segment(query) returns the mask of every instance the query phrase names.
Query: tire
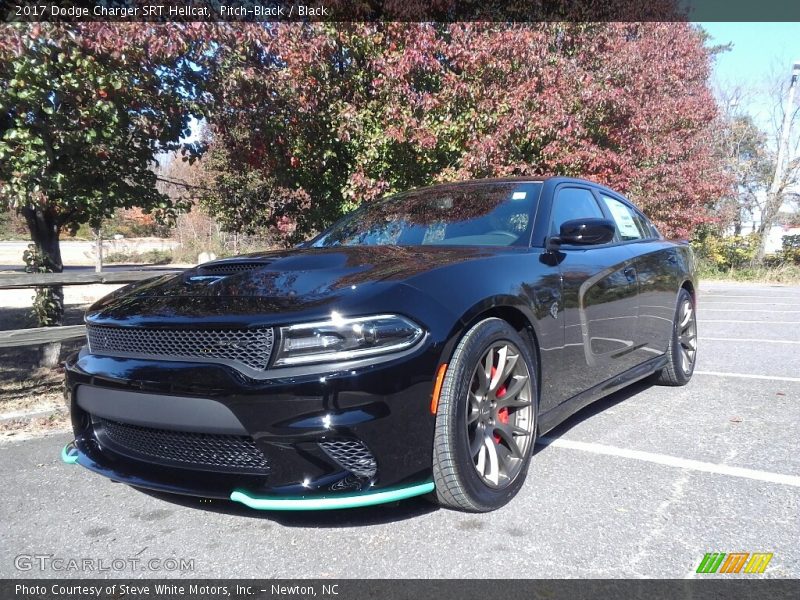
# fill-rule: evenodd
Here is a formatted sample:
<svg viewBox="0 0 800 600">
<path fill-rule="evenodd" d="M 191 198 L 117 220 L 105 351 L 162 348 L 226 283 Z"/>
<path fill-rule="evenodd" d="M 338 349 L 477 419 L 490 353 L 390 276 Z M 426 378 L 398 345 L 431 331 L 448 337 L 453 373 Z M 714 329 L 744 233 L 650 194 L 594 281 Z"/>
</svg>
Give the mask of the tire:
<svg viewBox="0 0 800 600">
<path fill-rule="evenodd" d="M 470 512 L 487 512 L 501 507 L 513 498 L 524 484 L 535 441 L 537 428 L 538 391 L 534 356 L 529 344 L 506 322 L 497 318 L 489 318 L 476 324 L 461 339 L 454 352 L 443 381 L 436 418 L 433 459 L 433 471 L 436 501 L 442 506 Z"/>
<path fill-rule="evenodd" d="M 653 376 L 656 384 L 669 386 L 684 386 L 690 381 L 695 368 L 697 349 L 697 332 L 696 315 L 694 299 L 688 291 L 683 288 L 679 291 L 676 311 L 673 323 L 672 333 L 666 354 L 668 361 L 667 365 Z"/>
</svg>

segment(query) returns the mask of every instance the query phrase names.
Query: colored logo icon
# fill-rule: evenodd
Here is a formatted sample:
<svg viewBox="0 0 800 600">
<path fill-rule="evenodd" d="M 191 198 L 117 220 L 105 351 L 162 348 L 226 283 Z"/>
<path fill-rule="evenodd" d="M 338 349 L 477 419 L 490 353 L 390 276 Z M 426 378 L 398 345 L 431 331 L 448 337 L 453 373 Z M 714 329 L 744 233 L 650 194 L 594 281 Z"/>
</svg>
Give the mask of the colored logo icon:
<svg viewBox="0 0 800 600">
<path fill-rule="evenodd" d="M 750 574 L 763 573 L 773 556 L 773 553 L 706 553 L 699 565 L 696 572 L 706 574 L 713 574 L 715 573 L 726 574 L 752 573 Z"/>
</svg>

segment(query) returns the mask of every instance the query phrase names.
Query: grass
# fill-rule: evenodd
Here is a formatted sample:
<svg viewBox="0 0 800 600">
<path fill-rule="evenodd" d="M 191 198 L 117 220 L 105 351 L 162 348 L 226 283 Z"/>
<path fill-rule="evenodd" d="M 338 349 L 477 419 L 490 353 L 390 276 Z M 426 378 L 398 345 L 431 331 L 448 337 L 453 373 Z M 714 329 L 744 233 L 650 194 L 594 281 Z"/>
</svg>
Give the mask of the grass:
<svg viewBox="0 0 800 600">
<path fill-rule="evenodd" d="M 720 269 L 703 260 L 698 260 L 698 275 L 701 280 L 730 281 L 760 283 L 775 283 L 800 285 L 800 265 L 792 264 L 784 264 L 772 266 L 742 267 L 726 269 Z"/>
</svg>

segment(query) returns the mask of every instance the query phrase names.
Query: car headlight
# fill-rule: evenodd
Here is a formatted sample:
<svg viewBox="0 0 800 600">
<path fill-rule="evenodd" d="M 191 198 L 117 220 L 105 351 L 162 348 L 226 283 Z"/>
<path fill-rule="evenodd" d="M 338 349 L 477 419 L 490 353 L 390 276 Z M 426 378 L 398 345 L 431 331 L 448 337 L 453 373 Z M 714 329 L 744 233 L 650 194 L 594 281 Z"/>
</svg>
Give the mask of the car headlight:
<svg viewBox="0 0 800 600">
<path fill-rule="evenodd" d="M 330 320 L 280 327 L 280 343 L 274 366 L 284 366 L 323 362 L 334 362 L 400 351 L 411 347 L 422 337 L 424 332 L 422 328 L 405 317 L 394 315 L 382 315 L 366 317 L 348 318 L 333 313 Z"/>
</svg>

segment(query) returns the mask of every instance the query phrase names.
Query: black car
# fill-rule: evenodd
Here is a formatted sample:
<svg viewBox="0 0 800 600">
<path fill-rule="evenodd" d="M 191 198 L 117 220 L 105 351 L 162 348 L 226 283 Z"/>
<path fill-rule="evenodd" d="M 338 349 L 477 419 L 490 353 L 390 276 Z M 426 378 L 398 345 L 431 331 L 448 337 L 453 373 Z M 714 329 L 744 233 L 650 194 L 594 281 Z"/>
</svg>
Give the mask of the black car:
<svg viewBox="0 0 800 600">
<path fill-rule="evenodd" d="M 696 359 L 695 281 L 693 256 L 688 244 L 666 241 L 648 219 L 621 195 L 586 180 L 557 177 L 471 181 L 415 190 L 362 206 L 301 247 L 213 261 L 176 275 L 165 275 L 124 287 L 94 304 L 86 315 L 88 345 L 66 365 L 75 441 L 62 450 L 63 459 L 133 486 L 209 498 L 228 498 L 258 509 L 292 510 L 364 506 L 426 494 L 443 505 L 469 511 L 490 511 L 509 501 L 522 487 L 536 438 L 587 404 L 646 376 L 668 385 L 684 385 L 691 377 Z"/>
</svg>

